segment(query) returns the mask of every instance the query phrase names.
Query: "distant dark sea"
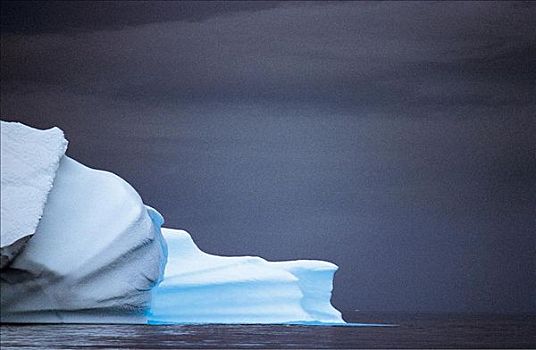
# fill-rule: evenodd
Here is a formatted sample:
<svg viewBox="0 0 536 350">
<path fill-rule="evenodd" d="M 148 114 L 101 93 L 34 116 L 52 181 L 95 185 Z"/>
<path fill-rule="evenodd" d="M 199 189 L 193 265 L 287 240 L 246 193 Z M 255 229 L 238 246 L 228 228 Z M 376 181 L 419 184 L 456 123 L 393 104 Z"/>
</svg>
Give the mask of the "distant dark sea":
<svg viewBox="0 0 536 350">
<path fill-rule="evenodd" d="M 194 348 L 384 348 L 536 348 L 536 315 L 499 315 L 431 314 L 346 312 L 345 319 L 350 322 L 395 324 L 395 327 L 341 327 L 274 325 L 184 325 L 165 326 L 133 325 L 82 325 L 78 324 L 56 325 L 25 325 L 5 324 L 1 326 L 0 346 L 2 350 L 17 348 L 62 349 L 98 348 L 161 349 Z"/>
</svg>

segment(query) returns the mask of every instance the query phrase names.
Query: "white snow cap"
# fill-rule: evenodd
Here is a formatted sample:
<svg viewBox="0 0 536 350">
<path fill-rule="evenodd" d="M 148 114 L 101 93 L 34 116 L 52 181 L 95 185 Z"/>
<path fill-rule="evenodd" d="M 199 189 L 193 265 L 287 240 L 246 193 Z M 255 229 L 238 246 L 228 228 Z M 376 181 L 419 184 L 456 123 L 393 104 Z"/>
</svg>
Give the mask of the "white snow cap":
<svg viewBox="0 0 536 350">
<path fill-rule="evenodd" d="M 59 162 L 65 153 L 68 144 L 61 129 L 55 127 L 47 130 L 41 130 L 32 128 L 20 123 L 1 121 L 1 161 L 0 165 L 1 173 L 1 196 L 0 247 L 5 248 L 26 237 L 34 234 L 39 221 L 43 214 L 44 207 L 49 193 L 52 188 Z M 2 249 L 2 256 L 6 250 Z"/>
</svg>

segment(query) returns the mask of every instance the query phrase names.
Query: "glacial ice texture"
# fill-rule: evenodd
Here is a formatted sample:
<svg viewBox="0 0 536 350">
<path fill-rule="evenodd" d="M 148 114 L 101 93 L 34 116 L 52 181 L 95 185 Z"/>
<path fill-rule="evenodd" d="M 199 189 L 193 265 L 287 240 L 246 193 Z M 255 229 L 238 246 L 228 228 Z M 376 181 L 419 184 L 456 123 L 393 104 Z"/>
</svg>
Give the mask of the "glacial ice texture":
<svg viewBox="0 0 536 350">
<path fill-rule="evenodd" d="M 196 246 L 191 237 L 186 231 L 163 228 L 162 232 L 167 242 L 169 253 L 163 280 L 160 285 L 154 288 L 151 310 L 148 316 L 149 323 L 320 323 L 344 323 L 340 313 L 330 304 L 333 276 L 338 266 L 324 261 L 305 260 L 280 262 L 270 262 L 256 256 L 228 257 L 212 255 L 203 252 Z"/>
<path fill-rule="evenodd" d="M 52 186 L 59 163 L 66 150 L 67 144 L 62 131 L 57 128 L 42 130 L 31 128 L 19 123 L 1 121 L 0 126 L 1 133 L 0 138 L 1 209 L 0 232 L 0 245 L 1 253 L 0 268 L 6 266 L 18 253 L 23 247 L 29 237 L 34 234 L 37 226 L 42 215 L 47 198 Z"/>
<path fill-rule="evenodd" d="M 64 156 L 61 161 L 40 222 L 35 233 L 9 267 L 2 270 L 1 297 L 1 322 L 101 322 L 146 323 L 145 313 L 150 306 L 151 288 L 161 280 L 166 260 L 166 246 L 159 230 L 163 220 L 157 212 L 145 206 L 136 191 L 126 182 L 112 173 L 90 169 L 68 157 Z"/>
</svg>

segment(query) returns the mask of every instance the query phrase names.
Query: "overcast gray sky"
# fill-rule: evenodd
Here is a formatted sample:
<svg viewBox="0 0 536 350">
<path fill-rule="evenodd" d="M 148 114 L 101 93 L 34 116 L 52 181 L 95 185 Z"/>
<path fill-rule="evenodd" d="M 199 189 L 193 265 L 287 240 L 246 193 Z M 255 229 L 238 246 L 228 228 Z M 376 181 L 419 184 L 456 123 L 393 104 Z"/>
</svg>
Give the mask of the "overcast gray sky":
<svg viewBox="0 0 536 350">
<path fill-rule="evenodd" d="M 260 255 L 268 259 L 318 258 L 338 263 L 333 302 L 340 309 L 440 311 L 536 312 L 536 227 L 536 68 L 536 7 L 530 2 L 316 2 L 312 3 L 238 2 L 144 2 L 18 3 L 2 2 L 1 75 L 1 111 L 3 120 L 17 120 L 36 127 L 60 126 L 70 141 L 68 154 L 89 166 L 113 171 L 133 184 L 145 201 L 163 214 L 168 226 L 188 229 L 201 248 L 211 253 Z"/>
</svg>

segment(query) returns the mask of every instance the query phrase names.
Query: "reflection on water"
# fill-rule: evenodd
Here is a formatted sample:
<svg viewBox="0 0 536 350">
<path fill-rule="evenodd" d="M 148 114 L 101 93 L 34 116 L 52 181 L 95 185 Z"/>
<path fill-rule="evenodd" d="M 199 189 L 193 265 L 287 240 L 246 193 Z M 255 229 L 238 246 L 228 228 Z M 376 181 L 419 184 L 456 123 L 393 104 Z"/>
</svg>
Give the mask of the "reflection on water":
<svg viewBox="0 0 536 350">
<path fill-rule="evenodd" d="M 1 342 L 2 350 L 17 347 L 56 348 L 191 348 L 435 348 L 439 347 L 464 348 L 536 348 L 536 315 L 481 315 L 435 314 L 371 313 L 345 313 L 345 320 L 357 323 L 378 323 L 397 324 L 397 327 L 335 327 L 288 325 L 184 325 L 162 326 L 124 325 L 1 325 Z"/>
</svg>

